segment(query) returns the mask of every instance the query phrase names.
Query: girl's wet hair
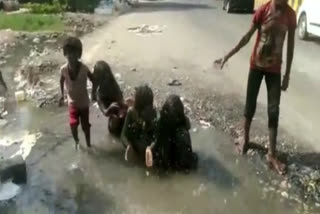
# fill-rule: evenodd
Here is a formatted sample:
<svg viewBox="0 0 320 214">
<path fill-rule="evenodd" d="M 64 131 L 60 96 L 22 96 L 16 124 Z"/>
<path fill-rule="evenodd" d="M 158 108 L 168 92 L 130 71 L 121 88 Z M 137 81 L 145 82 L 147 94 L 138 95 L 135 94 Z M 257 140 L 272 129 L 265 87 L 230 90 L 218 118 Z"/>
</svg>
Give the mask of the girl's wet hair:
<svg viewBox="0 0 320 214">
<path fill-rule="evenodd" d="M 75 37 L 69 37 L 64 41 L 63 48 L 63 54 L 66 56 L 67 53 L 71 52 L 75 52 L 77 53 L 79 58 L 81 58 L 82 54 L 82 45 L 81 40 Z"/>
<path fill-rule="evenodd" d="M 102 60 L 97 62 L 96 63 L 94 67 L 93 74 L 95 80 L 97 84 L 103 84 L 104 86 L 103 88 L 106 90 L 105 93 L 110 94 L 108 95 L 113 94 L 110 96 L 114 96 L 121 100 L 123 99 L 123 96 L 120 87 L 117 82 L 108 63 Z"/>
<path fill-rule="evenodd" d="M 115 79 L 113 75 L 112 71 L 108 63 L 104 61 L 100 60 L 102 61 L 95 62 L 97 63 L 95 64 L 93 74 L 98 78 L 103 78 L 107 77 L 108 79 L 116 81 L 115 80 Z"/>
<path fill-rule="evenodd" d="M 153 92 L 151 88 L 147 85 L 141 85 L 143 86 L 136 87 L 135 96 L 135 101 L 134 108 L 139 112 L 141 112 L 145 107 L 150 106 L 148 107 L 153 107 Z"/>
<path fill-rule="evenodd" d="M 184 106 L 179 96 L 177 95 L 170 95 L 166 100 L 160 112 L 160 124 L 161 124 L 166 127 L 174 127 L 182 125 L 183 126 L 188 126 L 187 124 L 186 117 L 184 111 Z"/>
</svg>

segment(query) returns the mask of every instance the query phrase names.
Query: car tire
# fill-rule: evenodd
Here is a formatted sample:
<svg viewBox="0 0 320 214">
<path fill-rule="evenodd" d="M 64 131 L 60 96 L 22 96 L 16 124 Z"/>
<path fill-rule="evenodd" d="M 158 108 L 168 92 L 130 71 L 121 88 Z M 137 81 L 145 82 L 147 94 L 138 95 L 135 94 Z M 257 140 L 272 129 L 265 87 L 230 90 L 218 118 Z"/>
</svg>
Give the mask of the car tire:
<svg viewBox="0 0 320 214">
<path fill-rule="evenodd" d="M 254 13 L 254 0 L 252 0 L 250 7 L 249 9 L 248 7 L 248 13 L 252 13 L 250 14 Z"/>
<path fill-rule="evenodd" d="M 305 13 L 304 13 L 300 16 L 298 24 L 298 35 L 301 40 L 307 40 L 309 36 L 307 29 L 307 18 Z"/>
<path fill-rule="evenodd" d="M 232 10 L 230 6 L 230 0 L 228 0 L 226 4 L 225 9 L 227 13 L 232 13 Z"/>
</svg>

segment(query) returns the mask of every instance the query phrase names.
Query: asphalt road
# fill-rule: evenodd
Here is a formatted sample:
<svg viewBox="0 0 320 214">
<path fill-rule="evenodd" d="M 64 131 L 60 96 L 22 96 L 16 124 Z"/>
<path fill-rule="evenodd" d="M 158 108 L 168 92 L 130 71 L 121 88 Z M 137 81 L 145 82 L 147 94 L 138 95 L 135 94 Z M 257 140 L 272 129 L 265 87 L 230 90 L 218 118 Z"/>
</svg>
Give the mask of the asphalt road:
<svg viewBox="0 0 320 214">
<path fill-rule="evenodd" d="M 225 54 L 235 45 L 250 26 L 253 14 L 228 14 L 222 10 L 222 1 L 202 0 L 183 0 L 181 1 L 156 1 L 140 2 L 138 6 L 133 12 L 120 16 L 109 24 L 84 38 L 85 48 L 84 58 L 89 64 L 98 59 L 106 59 L 113 64 L 124 65 L 146 69 L 150 71 L 147 76 L 153 76 L 150 78 L 142 77 L 143 81 L 152 81 L 161 76 L 170 76 L 173 67 L 178 67 L 194 81 L 196 87 L 207 88 L 214 88 L 226 94 L 235 93 L 245 98 L 247 75 L 249 68 L 249 59 L 255 39 L 251 39 L 250 43 L 231 59 L 225 69 L 221 72 L 212 67 L 212 62 Z M 281 112 L 281 126 L 304 142 L 312 145 L 315 149 L 320 151 L 320 146 L 317 142 L 317 130 L 320 130 L 320 114 L 318 110 L 319 102 L 320 77 L 319 68 L 320 43 L 316 40 L 307 42 L 297 39 L 295 53 L 289 90 L 282 95 Z M 140 36 L 128 31 L 128 28 L 140 26 L 143 24 L 156 25 L 163 30 L 160 34 L 154 35 L 147 34 Z M 259 102 L 266 105 L 266 92 L 265 87 L 261 87 Z M 286 53 L 284 49 L 284 66 Z M 156 70 L 161 70 L 161 72 L 152 72 Z"/>
</svg>

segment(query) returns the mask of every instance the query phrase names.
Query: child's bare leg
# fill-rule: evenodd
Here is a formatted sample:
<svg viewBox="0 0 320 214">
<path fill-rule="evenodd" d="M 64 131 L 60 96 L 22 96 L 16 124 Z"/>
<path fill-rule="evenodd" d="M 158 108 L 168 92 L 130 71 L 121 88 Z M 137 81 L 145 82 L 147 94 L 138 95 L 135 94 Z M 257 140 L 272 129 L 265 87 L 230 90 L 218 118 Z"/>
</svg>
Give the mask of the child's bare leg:
<svg viewBox="0 0 320 214">
<path fill-rule="evenodd" d="M 283 175 L 285 172 L 285 168 L 286 168 L 285 164 L 281 163 L 276 156 L 277 133 L 278 131 L 279 113 L 280 109 L 279 108 L 280 104 L 281 88 L 281 75 L 279 74 L 269 74 L 265 76 L 266 81 L 268 94 L 268 114 L 269 122 L 268 127 L 269 125 L 269 150 L 267 156 L 267 160 L 269 163 L 270 167 L 274 169 L 278 174 Z"/>
<path fill-rule="evenodd" d="M 91 147 L 91 139 L 90 128 L 90 124 L 82 124 L 82 129 L 84 133 L 86 141 L 87 147 Z"/>
<path fill-rule="evenodd" d="M 91 126 L 89 122 L 89 109 L 86 109 L 82 111 L 80 116 L 82 129 L 84 133 L 86 141 L 87 147 L 91 147 L 91 141 L 90 126 Z"/>
<path fill-rule="evenodd" d="M 243 155 L 247 152 L 250 139 L 250 132 L 251 122 L 252 120 L 245 118 L 243 127 L 244 133 L 244 135 L 239 142 L 236 143 L 236 148 L 239 154 Z"/>
<path fill-rule="evenodd" d="M 269 164 L 271 168 L 273 168 L 277 173 L 281 175 L 285 174 L 285 170 L 286 166 L 281 162 L 280 162 L 276 156 L 276 152 L 277 134 L 277 128 L 269 128 L 269 149 L 268 153 L 266 157 Z"/>
<path fill-rule="evenodd" d="M 85 128 L 87 129 L 83 130 L 84 132 L 86 141 L 87 147 L 91 147 L 91 139 L 90 128 Z"/>
<path fill-rule="evenodd" d="M 78 132 L 78 125 L 71 125 L 70 128 L 71 126 L 71 131 L 73 138 L 75 142 L 75 149 L 78 150 L 79 141 Z"/>
</svg>

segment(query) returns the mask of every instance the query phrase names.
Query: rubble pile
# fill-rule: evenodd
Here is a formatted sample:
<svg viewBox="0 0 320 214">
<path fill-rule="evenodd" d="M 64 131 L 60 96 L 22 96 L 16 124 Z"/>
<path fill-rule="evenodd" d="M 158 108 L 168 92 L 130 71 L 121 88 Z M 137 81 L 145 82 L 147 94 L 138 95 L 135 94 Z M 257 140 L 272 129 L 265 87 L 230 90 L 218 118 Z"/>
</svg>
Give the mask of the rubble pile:
<svg viewBox="0 0 320 214">
<path fill-rule="evenodd" d="M 19 91 L 23 90 L 25 93 L 27 98 L 35 102 L 38 107 L 43 107 L 52 104 L 57 103 L 58 99 L 59 83 L 58 85 L 59 72 L 59 68 L 62 63 L 63 58 L 60 57 L 58 53 L 53 52 L 45 48 L 42 52 L 36 49 L 31 49 L 29 56 L 24 59 L 19 70 L 18 70 L 16 74 L 15 81 L 17 85 L 16 89 Z"/>
<path fill-rule="evenodd" d="M 89 18 L 89 15 L 88 17 L 84 16 L 80 16 L 78 17 L 75 15 L 66 15 L 64 18 L 64 24 L 65 22 L 66 26 L 70 26 L 70 28 L 69 30 L 75 34 L 75 35 L 80 36 L 84 34 L 89 33 L 94 31 L 96 27 L 100 26 L 103 23 L 101 22 L 97 22 Z"/>
</svg>

